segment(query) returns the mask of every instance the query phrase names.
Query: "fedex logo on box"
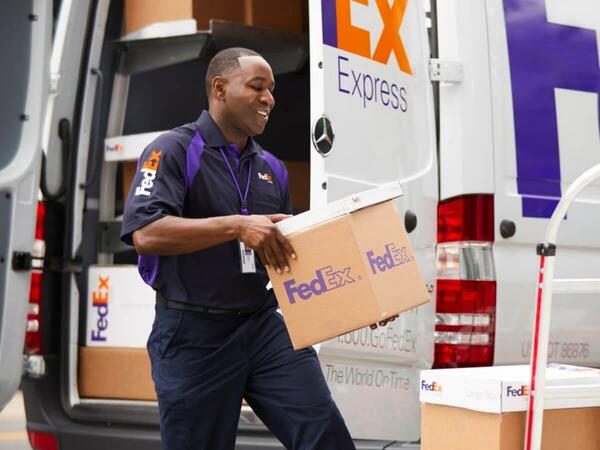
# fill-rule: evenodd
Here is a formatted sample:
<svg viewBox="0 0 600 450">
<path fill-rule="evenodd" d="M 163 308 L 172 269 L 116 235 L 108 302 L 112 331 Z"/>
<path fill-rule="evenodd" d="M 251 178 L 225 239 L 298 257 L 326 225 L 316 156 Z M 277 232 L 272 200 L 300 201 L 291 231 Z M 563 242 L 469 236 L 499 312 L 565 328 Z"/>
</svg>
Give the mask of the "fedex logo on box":
<svg viewBox="0 0 600 450">
<path fill-rule="evenodd" d="M 506 389 L 506 396 L 509 397 L 519 397 L 528 396 L 529 392 L 529 389 L 527 385 L 523 385 L 518 387 L 514 387 L 509 385 Z"/>
<path fill-rule="evenodd" d="M 431 392 L 442 392 L 442 385 L 435 381 L 429 383 L 425 380 L 421 380 L 421 390 Z"/>
<path fill-rule="evenodd" d="M 334 270 L 332 266 L 328 266 L 315 271 L 315 278 L 307 282 L 298 284 L 295 278 L 288 280 L 283 283 L 290 304 L 296 303 L 296 296 L 303 300 L 307 300 L 316 295 L 321 295 L 326 292 L 354 283 L 355 281 L 350 272 L 352 267 L 347 267 L 340 270 Z"/>
<path fill-rule="evenodd" d="M 407 255 L 407 246 L 398 247 L 393 243 L 389 243 L 384 246 L 385 252 L 380 255 L 375 254 L 375 252 L 371 250 L 366 253 L 372 273 L 376 274 L 379 272 L 384 272 L 412 261 L 414 258 Z"/>
<path fill-rule="evenodd" d="M 98 318 L 96 325 L 96 329 L 92 329 L 91 334 L 91 341 L 106 341 L 106 334 L 104 333 L 108 327 L 108 321 L 106 317 L 108 316 L 109 290 L 109 277 L 104 277 L 98 276 L 98 287 L 92 294 L 92 307 L 96 308 L 96 311 Z"/>
</svg>

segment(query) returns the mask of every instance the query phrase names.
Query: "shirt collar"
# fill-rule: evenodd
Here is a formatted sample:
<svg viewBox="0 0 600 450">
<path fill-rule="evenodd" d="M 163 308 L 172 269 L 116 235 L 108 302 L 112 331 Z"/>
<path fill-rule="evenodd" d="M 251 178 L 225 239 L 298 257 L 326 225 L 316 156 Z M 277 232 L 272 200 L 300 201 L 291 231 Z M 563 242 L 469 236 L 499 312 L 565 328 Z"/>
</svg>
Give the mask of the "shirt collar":
<svg viewBox="0 0 600 450">
<path fill-rule="evenodd" d="M 223 148 L 228 154 L 237 158 L 240 158 L 240 154 L 236 145 L 228 142 L 208 112 L 209 111 L 204 110 L 196 121 L 198 128 L 206 146 L 215 149 Z M 259 144 L 251 137 L 249 137 L 246 148 L 241 155 L 244 158 L 250 155 L 256 154 L 260 148 Z"/>
</svg>

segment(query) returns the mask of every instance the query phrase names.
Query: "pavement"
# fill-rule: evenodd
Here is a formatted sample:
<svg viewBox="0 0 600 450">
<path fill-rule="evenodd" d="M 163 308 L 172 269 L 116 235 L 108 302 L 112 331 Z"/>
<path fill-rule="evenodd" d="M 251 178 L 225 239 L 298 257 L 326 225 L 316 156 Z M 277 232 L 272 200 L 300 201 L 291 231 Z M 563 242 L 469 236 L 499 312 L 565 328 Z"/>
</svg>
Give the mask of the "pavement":
<svg viewBox="0 0 600 450">
<path fill-rule="evenodd" d="M 0 450 L 31 450 L 28 440 L 26 430 L 26 423 L 22 396 L 21 391 L 18 391 L 9 403 L 0 413 Z"/>
</svg>

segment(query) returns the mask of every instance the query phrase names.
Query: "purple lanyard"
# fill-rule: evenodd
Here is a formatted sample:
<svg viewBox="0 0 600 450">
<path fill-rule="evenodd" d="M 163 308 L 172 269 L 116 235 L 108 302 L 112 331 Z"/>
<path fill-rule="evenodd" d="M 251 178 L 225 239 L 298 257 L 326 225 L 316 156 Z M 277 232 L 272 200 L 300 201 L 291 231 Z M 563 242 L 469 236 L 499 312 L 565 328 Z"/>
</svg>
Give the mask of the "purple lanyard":
<svg viewBox="0 0 600 450">
<path fill-rule="evenodd" d="M 241 202 L 241 215 L 249 215 L 249 212 L 247 204 L 247 198 L 249 191 L 251 175 L 252 167 L 252 162 L 250 159 L 248 170 L 247 183 L 245 193 L 242 195 L 238 179 L 235 174 L 222 148 L 219 148 L 222 156 L 228 168 L 237 191 Z"/>
</svg>

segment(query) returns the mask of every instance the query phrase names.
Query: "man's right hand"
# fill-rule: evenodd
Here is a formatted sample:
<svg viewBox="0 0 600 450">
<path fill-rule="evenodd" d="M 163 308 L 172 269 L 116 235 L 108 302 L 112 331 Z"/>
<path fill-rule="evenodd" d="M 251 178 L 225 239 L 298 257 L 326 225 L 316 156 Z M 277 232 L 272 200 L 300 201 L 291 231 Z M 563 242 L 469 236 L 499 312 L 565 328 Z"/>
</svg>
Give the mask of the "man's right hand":
<svg viewBox="0 0 600 450">
<path fill-rule="evenodd" d="M 289 272 L 289 267 L 288 258 L 296 259 L 296 255 L 294 250 L 286 237 L 285 238 L 274 224 L 291 216 L 284 214 L 275 214 L 273 215 L 259 215 L 241 216 L 241 223 L 239 233 L 239 238 L 247 247 L 256 251 L 261 261 L 265 266 L 269 265 L 280 274 L 284 271 Z"/>
</svg>

